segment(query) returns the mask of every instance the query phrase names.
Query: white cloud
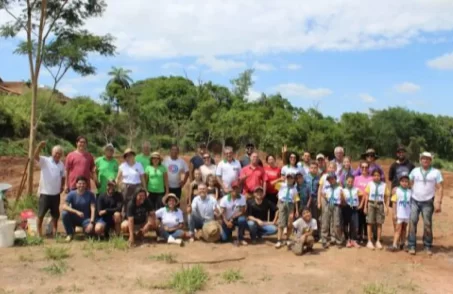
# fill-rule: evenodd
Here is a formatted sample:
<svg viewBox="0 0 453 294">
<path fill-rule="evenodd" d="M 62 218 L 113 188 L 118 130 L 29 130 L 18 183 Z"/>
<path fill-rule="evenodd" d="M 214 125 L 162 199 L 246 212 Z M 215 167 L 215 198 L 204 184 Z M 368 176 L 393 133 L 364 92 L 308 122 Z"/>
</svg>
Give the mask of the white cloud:
<svg viewBox="0 0 453 294">
<path fill-rule="evenodd" d="M 451 52 L 438 57 L 427 61 L 427 66 L 434 69 L 443 70 L 453 70 L 453 52 Z"/>
<path fill-rule="evenodd" d="M 262 93 L 257 91 L 253 89 L 249 89 L 249 95 L 247 96 L 247 100 L 250 101 L 254 101 L 258 100 L 261 97 Z"/>
<path fill-rule="evenodd" d="M 394 86 L 394 88 L 395 90 L 400 93 L 413 93 L 418 91 L 422 88 L 418 85 L 410 82 L 404 82 L 402 83 Z"/>
<path fill-rule="evenodd" d="M 178 69 L 183 67 L 184 66 L 180 63 L 174 62 L 168 62 L 170 63 L 166 63 L 162 65 L 162 69 L 171 69 L 178 68 Z"/>
<path fill-rule="evenodd" d="M 271 64 L 266 63 L 254 62 L 252 66 L 252 68 L 253 68 L 259 71 L 270 71 L 275 70 L 275 67 Z"/>
<path fill-rule="evenodd" d="M 307 98 L 316 100 L 321 98 L 333 94 L 332 90 L 325 88 L 309 88 L 303 84 L 293 83 L 285 83 L 287 84 L 282 84 L 275 86 L 272 90 L 280 93 L 283 97 L 298 98 Z"/>
<path fill-rule="evenodd" d="M 289 64 L 284 67 L 285 68 L 289 70 L 298 70 L 302 68 L 302 66 L 298 64 Z"/>
<path fill-rule="evenodd" d="M 366 93 L 361 93 L 363 94 L 359 94 L 359 97 L 363 102 L 368 103 L 372 103 L 376 102 L 376 99 L 372 96 L 371 95 Z"/>
<path fill-rule="evenodd" d="M 225 59 L 217 58 L 213 56 L 208 56 L 206 57 L 201 57 L 196 60 L 196 64 L 202 65 L 208 67 L 210 71 L 217 72 L 226 72 L 235 69 L 241 69 L 246 67 L 246 63 L 244 62 L 237 61 L 230 59 Z"/>
</svg>

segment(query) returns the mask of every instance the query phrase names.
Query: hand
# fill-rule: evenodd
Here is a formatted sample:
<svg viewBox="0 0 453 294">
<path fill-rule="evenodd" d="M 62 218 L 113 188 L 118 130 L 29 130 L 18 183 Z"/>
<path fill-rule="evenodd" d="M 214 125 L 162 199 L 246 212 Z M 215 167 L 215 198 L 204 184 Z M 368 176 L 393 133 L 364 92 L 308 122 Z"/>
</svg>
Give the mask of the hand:
<svg viewBox="0 0 453 294">
<path fill-rule="evenodd" d="M 259 226 L 262 227 L 264 224 L 264 222 L 260 220 L 258 220 L 256 221 Z"/>
<path fill-rule="evenodd" d="M 283 145 L 282 149 L 282 153 L 286 153 L 287 151 L 287 145 L 285 145 L 287 144 Z"/>
<path fill-rule="evenodd" d="M 321 209 L 321 203 L 318 203 L 317 207 L 319 208 L 317 209 Z"/>
<path fill-rule="evenodd" d="M 231 228 L 229 229 L 233 228 L 233 222 L 230 221 L 229 220 L 226 224 L 228 228 Z"/>
<path fill-rule="evenodd" d="M 80 218 L 84 218 L 84 216 L 83 212 L 77 211 L 76 213 Z"/>
<path fill-rule="evenodd" d="M 133 235 L 132 233 L 128 240 L 128 245 L 129 247 L 133 247 L 135 242 L 135 240 Z"/>
<path fill-rule="evenodd" d="M 106 214 L 108 212 L 106 210 L 102 210 L 100 211 L 99 212 L 100 217 L 101 216 Z"/>
<path fill-rule="evenodd" d="M 441 211 L 441 202 L 437 201 L 435 201 L 434 205 L 434 209 L 435 213 L 440 213 Z"/>
<path fill-rule="evenodd" d="M 191 206 L 188 206 L 186 210 L 187 212 L 187 214 L 191 214 L 192 210 Z"/>
<path fill-rule="evenodd" d="M 85 233 L 89 234 L 90 233 L 91 233 L 93 229 L 93 225 L 91 222 L 85 229 Z"/>
<path fill-rule="evenodd" d="M 43 148 L 46 146 L 46 142 L 44 141 L 42 141 L 38 143 L 38 148 L 42 149 Z"/>
</svg>

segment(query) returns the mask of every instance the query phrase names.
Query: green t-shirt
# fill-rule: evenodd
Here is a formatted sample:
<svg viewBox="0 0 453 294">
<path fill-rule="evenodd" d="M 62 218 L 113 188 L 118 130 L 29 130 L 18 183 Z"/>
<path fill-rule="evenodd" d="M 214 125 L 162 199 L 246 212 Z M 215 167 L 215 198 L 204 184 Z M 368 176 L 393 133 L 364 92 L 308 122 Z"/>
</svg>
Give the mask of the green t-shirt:
<svg viewBox="0 0 453 294">
<path fill-rule="evenodd" d="M 135 158 L 136 162 L 139 162 L 142 166 L 144 171 L 147 167 L 150 166 L 150 156 L 147 156 L 142 153 L 139 153 Z"/>
<path fill-rule="evenodd" d="M 148 166 L 145 171 L 145 173 L 148 177 L 148 192 L 161 193 L 165 192 L 164 178 L 164 174 L 167 172 L 167 168 L 165 166 L 161 165 L 156 168 L 153 166 Z"/>
<path fill-rule="evenodd" d="M 118 173 L 118 162 L 114 159 L 108 160 L 103 156 L 96 159 L 95 164 L 99 183 L 100 181 L 100 186 L 98 189 L 98 193 L 106 193 L 107 188 L 107 184 L 109 180 L 115 180 L 116 177 Z"/>
</svg>

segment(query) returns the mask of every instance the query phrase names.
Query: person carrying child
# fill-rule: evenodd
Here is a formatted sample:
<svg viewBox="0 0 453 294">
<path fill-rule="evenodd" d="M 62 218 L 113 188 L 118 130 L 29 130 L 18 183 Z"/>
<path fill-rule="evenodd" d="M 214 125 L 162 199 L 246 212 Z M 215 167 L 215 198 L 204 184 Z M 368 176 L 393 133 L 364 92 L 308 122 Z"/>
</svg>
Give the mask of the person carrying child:
<svg viewBox="0 0 453 294">
<path fill-rule="evenodd" d="M 286 183 L 282 183 L 279 190 L 278 197 L 278 205 L 277 205 L 279 213 L 278 218 L 278 225 L 277 242 L 275 245 L 276 249 L 281 248 L 282 244 L 282 238 L 285 227 L 287 230 L 287 235 L 286 245 L 289 246 L 291 245 L 290 238 L 292 231 L 292 223 L 294 218 L 295 208 L 295 202 L 297 195 L 297 189 L 294 183 L 295 183 L 294 175 L 290 173 L 286 175 Z M 296 217 L 299 215 L 296 209 Z"/>
<path fill-rule="evenodd" d="M 294 222 L 293 226 L 296 231 L 296 237 L 295 242 L 292 247 L 292 251 L 293 251 L 295 255 L 301 255 L 305 252 L 311 252 L 313 248 L 314 242 L 313 232 L 317 230 L 317 222 L 314 218 L 313 220 L 310 210 L 305 207 L 300 214 L 302 216 Z"/>
<path fill-rule="evenodd" d="M 342 222 L 341 206 L 344 201 L 343 196 L 342 190 L 341 186 L 337 182 L 337 178 L 335 172 L 331 172 L 327 174 L 326 179 L 329 184 L 328 188 L 322 193 L 322 228 L 321 226 L 323 248 L 326 249 L 329 247 L 328 239 L 330 230 L 332 240 L 334 240 L 338 247 L 341 248 L 342 242 L 341 232 Z M 331 223 L 333 223 L 332 230 L 331 227 Z"/>
<path fill-rule="evenodd" d="M 359 211 L 362 207 L 364 203 L 363 196 L 361 202 L 359 199 L 359 194 L 361 193 L 358 189 L 353 186 L 354 180 L 354 176 L 351 174 L 346 177 L 345 182 L 345 186 L 343 189 L 343 196 L 345 200 L 345 204 L 342 208 L 343 224 L 344 235 L 346 243 L 346 248 L 360 248 L 361 246 L 357 243 L 358 221 Z"/>
</svg>

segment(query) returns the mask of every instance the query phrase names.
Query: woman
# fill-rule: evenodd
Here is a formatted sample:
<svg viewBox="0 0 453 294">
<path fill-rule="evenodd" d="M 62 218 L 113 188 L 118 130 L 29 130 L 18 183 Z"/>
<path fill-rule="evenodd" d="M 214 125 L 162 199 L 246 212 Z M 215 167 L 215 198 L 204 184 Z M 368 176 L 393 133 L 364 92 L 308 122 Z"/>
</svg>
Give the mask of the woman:
<svg viewBox="0 0 453 294">
<path fill-rule="evenodd" d="M 150 165 L 146 167 L 145 172 L 145 176 L 147 184 L 148 198 L 154 210 L 157 210 L 162 207 L 162 199 L 165 195 L 169 193 L 168 177 L 167 168 L 162 164 L 162 160 L 160 155 L 158 152 L 154 152 L 151 154 Z"/>
<path fill-rule="evenodd" d="M 293 152 L 289 152 L 287 156 L 286 162 L 289 164 L 284 165 L 281 170 L 281 180 L 285 180 L 287 175 L 291 174 L 294 176 L 299 172 L 303 173 L 304 175 L 304 171 L 303 168 L 296 166 L 299 161 L 299 156 L 297 153 Z"/>
<path fill-rule="evenodd" d="M 163 203 L 165 207 L 159 209 L 156 213 L 156 217 L 158 221 L 159 232 L 159 236 L 164 239 L 171 244 L 182 244 L 182 239 L 185 235 L 185 232 L 183 231 L 184 225 L 184 220 L 182 211 L 178 207 L 179 201 L 175 194 L 171 193 L 163 197 Z"/>
<path fill-rule="evenodd" d="M 112 180 L 107 181 L 107 191 L 101 194 L 97 199 L 97 208 L 98 218 L 96 222 L 95 231 L 96 235 L 100 236 L 104 235 L 108 235 L 110 229 L 114 228 L 117 235 L 119 235 L 121 231 L 120 228 L 122 219 L 121 215 L 123 204 L 123 199 L 122 194 L 116 191 L 116 183 Z"/>
<path fill-rule="evenodd" d="M 361 160 L 367 161 L 368 165 L 368 174 L 371 175 L 371 172 L 376 169 L 379 169 L 382 176 L 381 177 L 381 181 L 385 181 L 385 177 L 384 172 L 382 168 L 379 164 L 376 163 L 376 161 L 379 157 L 376 153 L 374 149 L 367 149 L 366 152 L 361 155 Z M 362 173 L 362 169 L 360 168 L 355 171 L 355 176 L 363 174 Z"/>
<path fill-rule="evenodd" d="M 339 182 L 342 187 L 346 187 L 346 180 L 348 177 L 349 176 L 353 176 L 354 172 L 354 170 L 351 165 L 351 157 L 349 156 L 345 156 L 342 163 L 342 167 L 338 175 L 336 176 L 339 176 Z"/>
<path fill-rule="evenodd" d="M 131 200 L 135 192 L 138 188 L 142 188 L 146 189 L 146 185 L 143 168 L 141 164 L 135 161 L 135 157 L 136 153 L 130 148 L 127 148 L 123 154 L 124 161 L 119 167 L 118 176 L 117 174 L 116 183 L 121 183 L 123 186 L 123 198 L 126 204 Z M 123 207 L 123 213 L 124 213 L 126 207 Z"/>
<path fill-rule="evenodd" d="M 204 163 L 200 168 L 201 173 L 202 177 L 202 181 L 205 183 L 207 182 L 207 177 L 210 175 L 215 175 L 216 171 L 216 165 L 214 164 L 212 164 L 212 160 L 210 155 L 208 154 L 210 153 L 204 153 L 203 156 Z"/>
<path fill-rule="evenodd" d="M 267 155 L 266 159 L 267 165 L 263 168 L 267 176 L 265 196 L 268 200 L 277 205 L 278 201 L 278 191 L 275 186 L 279 182 L 281 181 L 281 169 L 277 166 L 275 158 L 273 155 Z M 273 220 L 275 216 L 275 211 L 270 211 L 270 220 Z"/>
<path fill-rule="evenodd" d="M 95 197 L 93 193 L 87 189 L 87 179 L 82 176 L 76 177 L 76 189 L 68 193 L 63 207 L 62 220 L 67 235 L 66 240 L 68 242 L 72 241 L 74 233 L 75 226 L 81 226 L 86 234 L 91 234 L 94 228 L 96 212 Z"/>
<path fill-rule="evenodd" d="M 372 181 L 372 177 L 369 174 L 369 165 L 367 161 L 362 161 L 359 167 L 361 171 L 361 175 L 355 176 L 354 181 L 354 185 L 352 185 L 360 191 L 358 193 L 359 197 L 359 203 L 363 203 L 363 198 L 365 194 L 365 190 L 368 184 Z M 359 243 L 363 243 L 367 238 L 366 220 L 366 216 L 364 212 L 364 207 L 362 206 L 358 213 L 359 222 L 358 229 L 359 229 L 358 234 L 358 239 L 357 237 Z"/>
<path fill-rule="evenodd" d="M 133 246 L 136 239 L 142 238 L 146 233 L 152 229 L 155 229 L 155 224 L 154 219 L 151 214 L 152 208 L 147 198 L 147 194 L 146 189 L 138 188 L 133 195 L 131 200 L 127 203 L 126 214 L 126 219 L 121 224 L 121 229 L 123 233 L 129 234 L 129 241 L 128 239 L 129 246 Z"/>
</svg>

